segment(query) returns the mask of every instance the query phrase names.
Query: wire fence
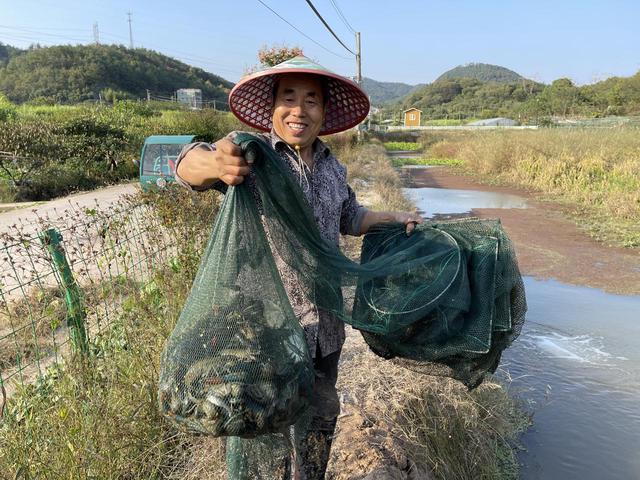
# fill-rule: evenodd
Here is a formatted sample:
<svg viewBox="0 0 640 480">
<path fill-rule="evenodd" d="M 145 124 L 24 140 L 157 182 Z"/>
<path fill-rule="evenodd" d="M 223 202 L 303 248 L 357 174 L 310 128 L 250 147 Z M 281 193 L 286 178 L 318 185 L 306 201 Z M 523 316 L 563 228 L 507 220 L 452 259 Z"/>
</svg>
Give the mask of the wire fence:
<svg viewBox="0 0 640 480">
<path fill-rule="evenodd" d="M 175 238 L 147 203 L 130 199 L 103 210 L 97 205 L 89 207 L 76 206 L 41 217 L 35 222 L 16 224 L 0 234 L 2 245 L 0 251 L 0 408 L 20 386 L 32 382 L 71 352 L 86 350 L 91 339 L 103 331 L 118 314 L 123 301 L 132 290 L 142 288 L 155 270 L 169 264 L 176 257 L 177 247 Z"/>
</svg>

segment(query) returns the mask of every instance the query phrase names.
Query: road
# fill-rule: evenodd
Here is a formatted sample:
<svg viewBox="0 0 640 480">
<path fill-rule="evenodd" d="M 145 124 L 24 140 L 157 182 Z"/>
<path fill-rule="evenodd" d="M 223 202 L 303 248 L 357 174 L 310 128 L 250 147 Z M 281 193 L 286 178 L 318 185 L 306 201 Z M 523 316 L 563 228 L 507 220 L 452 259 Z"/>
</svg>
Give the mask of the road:
<svg viewBox="0 0 640 480">
<path fill-rule="evenodd" d="M 24 228 L 23 233 L 32 233 L 36 231 L 40 219 L 49 218 L 55 221 L 60 219 L 65 211 L 81 208 L 91 208 L 97 204 L 104 208 L 109 205 L 115 203 L 125 194 L 132 194 L 139 189 L 137 181 L 125 184 L 121 184 L 92 191 L 77 193 L 64 197 L 44 202 L 33 204 L 25 208 L 17 208 L 0 213 L 0 233 L 16 233 L 15 225 L 20 225 Z M 1 211 L 4 204 L 0 204 Z M 13 206 L 18 204 L 9 204 Z"/>
</svg>

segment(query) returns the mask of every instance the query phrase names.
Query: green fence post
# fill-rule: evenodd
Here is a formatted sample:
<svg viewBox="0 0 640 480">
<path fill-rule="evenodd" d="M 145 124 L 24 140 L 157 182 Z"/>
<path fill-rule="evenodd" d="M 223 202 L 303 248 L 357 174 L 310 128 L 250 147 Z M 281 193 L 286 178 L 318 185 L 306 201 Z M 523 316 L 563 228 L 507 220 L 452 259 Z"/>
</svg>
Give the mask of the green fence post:
<svg viewBox="0 0 640 480">
<path fill-rule="evenodd" d="M 51 256 L 54 267 L 58 274 L 57 276 L 63 287 L 65 295 L 65 302 L 67 306 L 67 324 L 69 328 L 72 344 L 75 351 L 84 353 L 88 353 L 88 340 L 85 325 L 86 313 L 82 301 L 80 292 L 67 261 L 62 243 L 62 235 L 55 229 L 52 228 L 40 233 L 41 240 L 48 250 Z"/>
</svg>

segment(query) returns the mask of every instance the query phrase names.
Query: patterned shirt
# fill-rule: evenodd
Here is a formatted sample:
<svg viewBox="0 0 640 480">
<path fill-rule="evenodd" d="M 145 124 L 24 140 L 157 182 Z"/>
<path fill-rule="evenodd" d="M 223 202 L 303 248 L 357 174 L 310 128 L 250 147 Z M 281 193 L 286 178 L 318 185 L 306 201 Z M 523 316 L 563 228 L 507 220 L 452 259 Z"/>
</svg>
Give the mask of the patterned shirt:
<svg viewBox="0 0 640 480">
<path fill-rule="evenodd" d="M 362 221 L 367 210 L 357 202 L 355 194 L 346 181 L 346 167 L 342 165 L 320 139 L 316 139 L 313 145 L 313 165 L 310 169 L 299 157 L 293 148 L 272 132 L 257 135 L 271 146 L 281 157 L 299 183 L 306 199 L 311 206 L 322 237 L 327 241 L 338 246 L 340 234 L 359 235 Z M 306 299 L 298 283 L 295 272 L 281 260 L 274 248 L 271 248 L 286 291 L 293 310 L 304 329 L 311 354 L 314 358 L 317 350 L 323 358 L 341 349 L 345 339 L 344 324 L 335 315 L 317 308 L 313 303 Z M 185 187 L 197 190 L 215 188 L 221 191 L 226 191 L 226 184 L 220 181 L 208 187 L 192 187 L 175 172 L 176 181 Z M 184 147 L 176 162 L 176 167 L 187 152 L 194 148 L 204 148 L 210 150 L 216 147 L 206 143 L 198 142 Z M 251 172 L 246 180 L 255 193 L 255 180 Z M 233 132 L 227 138 L 232 140 L 238 132 Z"/>
</svg>

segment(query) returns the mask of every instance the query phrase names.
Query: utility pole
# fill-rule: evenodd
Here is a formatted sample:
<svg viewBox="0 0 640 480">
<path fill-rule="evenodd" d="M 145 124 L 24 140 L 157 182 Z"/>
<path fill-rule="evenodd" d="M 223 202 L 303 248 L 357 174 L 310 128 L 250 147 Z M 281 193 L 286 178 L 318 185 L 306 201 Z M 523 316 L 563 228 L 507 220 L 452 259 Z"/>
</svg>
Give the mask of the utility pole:
<svg viewBox="0 0 640 480">
<path fill-rule="evenodd" d="M 132 31 L 131 20 L 132 12 L 129 11 L 127 14 L 128 16 L 129 29 L 130 43 L 130 48 L 133 49 L 133 42 Z"/>
<path fill-rule="evenodd" d="M 96 45 L 99 45 L 99 35 L 98 22 L 95 22 L 93 26 L 93 30 L 94 40 Z"/>
<path fill-rule="evenodd" d="M 356 57 L 357 69 L 356 80 L 359 86 L 362 84 L 361 65 L 361 43 L 360 32 L 356 32 Z"/>
<path fill-rule="evenodd" d="M 147 102 L 151 101 L 150 100 L 150 90 L 148 89 L 146 89 L 147 97 Z"/>
</svg>

